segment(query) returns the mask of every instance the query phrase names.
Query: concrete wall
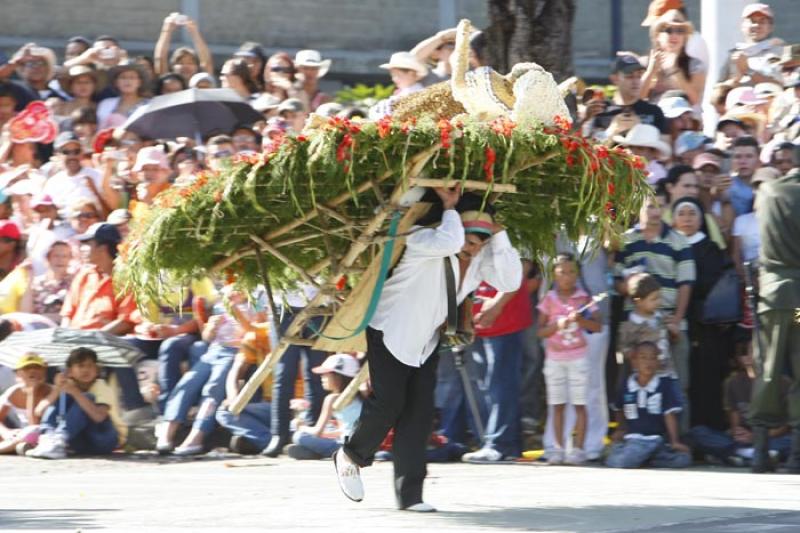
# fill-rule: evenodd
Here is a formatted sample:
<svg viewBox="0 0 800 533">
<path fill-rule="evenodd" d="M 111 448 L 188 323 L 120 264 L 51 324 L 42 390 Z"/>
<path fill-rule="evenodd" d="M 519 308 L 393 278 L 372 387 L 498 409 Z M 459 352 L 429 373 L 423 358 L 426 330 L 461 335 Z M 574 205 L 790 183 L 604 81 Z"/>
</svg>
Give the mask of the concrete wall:
<svg viewBox="0 0 800 533">
<path fill-rule="evenodd" d="M 334 58 L 333 76 L 345 74 L 355 75 L 378 74 L 377 65 L 386 60 L 391 52 L 407 48 L 441 28 L 443 23 L 468 17 L 479 27 L 486 24 L 486 0 L 226 0 L 33 0 L 0 0 L 0 49 L 9 53 L 25 42 L 33 40 L 55 48 L 60 55 L 65 38 L 80 34 L 91 38 L 104 33 L 115 35 L 134 53 L 152 53 L 152 46 L 158 36 L 163 18 L 172 11 L 198 11 L 202 31 L 215 53 L 224 56 L 245 40 L 259 41 L 271 49 L 318 48 L 325 56 Z M 590 77 L 603 76 L 607 71 L 611 54 L 611 0 L 577 0 L 577 12 L 574 30 L 574 53 L 578 74 Z M 623 46 L 645 54 L 649 46 L 647 32 L 640 25 L 650 0 L 623 0 Z M 800 0 L 772 0 L 771 4 L 777 13 L 776 34 L 791 42 L 800 42 Z M 700 27 L 700 0 L 687 0 L 691 19 Z"/>
</svg>

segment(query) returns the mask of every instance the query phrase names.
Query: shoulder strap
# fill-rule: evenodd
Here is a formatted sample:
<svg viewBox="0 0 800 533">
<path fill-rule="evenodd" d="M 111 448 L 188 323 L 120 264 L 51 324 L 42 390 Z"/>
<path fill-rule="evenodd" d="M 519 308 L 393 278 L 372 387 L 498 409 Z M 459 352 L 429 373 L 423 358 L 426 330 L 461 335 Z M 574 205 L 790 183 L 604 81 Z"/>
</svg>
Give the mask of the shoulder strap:
<svg viewBox="0 0 800 533">
<path fill-rule="evenodd" d="M 444 265 L 448 304 L 448 312 L 446 326 L 446 334 L 451 335 L 456 333 L 458 328 L 458 310 L 456 288 L 452 260 L 450 256 L 444 257 Z"/>
</svg>

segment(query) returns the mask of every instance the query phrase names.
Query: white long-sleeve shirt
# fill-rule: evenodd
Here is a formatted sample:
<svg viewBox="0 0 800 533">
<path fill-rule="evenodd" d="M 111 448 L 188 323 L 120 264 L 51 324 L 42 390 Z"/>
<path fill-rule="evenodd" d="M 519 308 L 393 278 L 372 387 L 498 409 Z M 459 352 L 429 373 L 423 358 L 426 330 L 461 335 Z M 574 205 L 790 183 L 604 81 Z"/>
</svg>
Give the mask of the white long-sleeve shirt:
<svg viewBox="0 0 800 533">
<path fill-rule="evenodd" d="M 439 328 L 446 321 L 448 308 L 444 257 L 451 256 L 456 286 L 460 281 L 457 254 L 465 243 L 464 229 L 459 214 L 454 210 L 445 210 L 441 225 L 436 228 L 417 228 L 407 239 L 404 254 L 385 285 L 375 314 L 370 324 L 372 328 L 382 331 L 384 344 L 397 360 L 409 366 L 420 367 L 432 353 L 439 341 Z M 471 261 L 457 295 L 459 303 L 484 280 L 502 292 L 517 291 L 522 278 L 522 269 L 519 253 L 512 247 L 505 230 L 493 235 L 476 257 Z"/>
</svg>

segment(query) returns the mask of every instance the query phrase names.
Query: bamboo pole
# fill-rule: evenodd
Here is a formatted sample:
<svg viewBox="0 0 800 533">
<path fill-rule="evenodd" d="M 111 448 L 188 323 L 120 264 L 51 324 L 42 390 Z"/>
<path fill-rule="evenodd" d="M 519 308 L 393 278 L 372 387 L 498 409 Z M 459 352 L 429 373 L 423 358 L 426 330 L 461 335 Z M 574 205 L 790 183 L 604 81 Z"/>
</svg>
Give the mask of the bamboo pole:
<svg viewBox="0 0 800 533">
<path fill-rule="evenodd" d="M 338 411 L 348 406 L 353 400 L 358 393 L 361 385 L 367 381 L 369 374 L 368 364 L 366 361 L 362 366 L 358 373 L 350 382 L 333 403 L 333 409 Z"/>
<path fill-rule="evenodd" d="M 487 190 L 491 188 L 494 191 L 500 193 L 517 193 L 517 188 L 514 184 L 502 183 L 490 183 L 485 181 L 469 180 L 462 181 L 458 179 L 452 179 L 448 180 L 442 179 L 420 178 L 409 178 L 409 185 L 427 187 L 451 187 L 461 183 L 464 190 Z"/>
<path fill-rule="evenodd" d="M 303 279 L 307 283 L 319 288 L 319 283 L 302 268 L 287 257 L 285 255 L 270 244 L 264 241 L 259 237 L 251 234 L 251 238 L 259 247 L 268 252 L 298 273 Z"/>
<path fill-rule="evenodd" d="M 276 347 L 260 365 L 242 388 L 230 407 L 230 411 L 238 416 L 266 378 L 291 344 L 286 339 L 300 338 L 311 315 L 311 311 L 325 304 L 330 295 L 325 286 L 294 318 Z M 404 183 L 398 183 L 387 206 L 380 210 L 367 225 L 358 241 L 352 244 L 350 250 L 339 262 L 342 269 L 351 267 L 361 254 L 368 246 L 372 236 L 379 231 L 383 223 L 395 206 L 390 204 L 397 202 L 406 190 Z M 437 144 L 417 154 L 409 161 L 410 175 L 415 177 L 440 146 Z M 260 240 L 265 244 L 272 238 L 283 235 L 314 217 L 306 215 L 304 222 L 290 224 L 272 232 Z M 351 197 L 348 191 L 327 204 L 330 208 L 336 201 L 343 197 L 339 204 Z M 367 181 L 355 190 L 363 192 L 372 187 L 372 181 Z M 378 181 L 386 180 L 392 173 L 387 171 Z M 293 225 L 291 229 L 286 228 Z"/>
</svg>

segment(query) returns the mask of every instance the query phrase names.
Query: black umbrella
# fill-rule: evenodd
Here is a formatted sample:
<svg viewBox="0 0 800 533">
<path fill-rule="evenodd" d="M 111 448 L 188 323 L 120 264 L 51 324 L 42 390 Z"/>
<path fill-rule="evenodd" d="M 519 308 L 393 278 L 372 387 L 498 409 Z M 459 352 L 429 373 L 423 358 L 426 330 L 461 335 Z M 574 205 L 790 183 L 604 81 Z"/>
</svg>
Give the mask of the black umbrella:
<svg viewBox="0 0 800 533">
<path fill-rule="evenodd" d="M 133 132 L 143 137 L 152 139 L 186 137 L 192 138 L 205 137 L 213 134 L 230 133 L 237 124 L 251 124 L 264 118 L 232 89 L 188 89 L 183 91 L 155 97 L 146 105 L 136 110 L 123 125 L 123 129 Z"/>
<path fill-rule="evenodd" d="M 145 355 L 140 350 L 121 338 L 98 330 L 78 330 L 63 328 L 52 328 L 31 331 L 15 332 L 10 335 L 0 343 L 0 363 L 13 369 L 21 355 L 27 352 L 33 352 L 38 354 L 52 366 L 64 366 L 70 351 L 79 347 L 85 347 L 94 350 L 98 355 L 99 363 L 107 367 L 114 367 L 119 368 L 130 367 Z"/>
</svg>

